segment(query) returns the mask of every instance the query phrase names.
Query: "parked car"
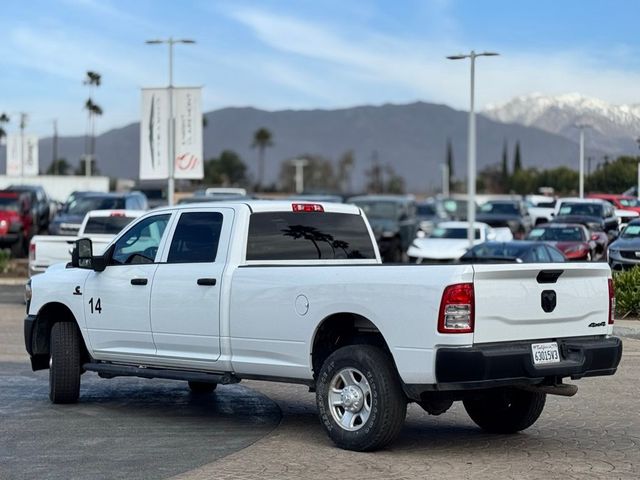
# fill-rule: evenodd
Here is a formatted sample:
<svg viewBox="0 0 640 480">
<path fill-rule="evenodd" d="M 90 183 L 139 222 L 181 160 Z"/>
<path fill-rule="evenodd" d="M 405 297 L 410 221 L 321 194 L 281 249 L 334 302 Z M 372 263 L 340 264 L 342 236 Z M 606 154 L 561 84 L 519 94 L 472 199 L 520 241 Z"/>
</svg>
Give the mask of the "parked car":
<svg viewBox="0 0 640 480">
<path fill-rule="evenodd" d="M 29 195 L 31 212 L 33 220 L 34 234 L 37 234 L 41 232 L 46 232 L 50 224 L 51 212 L 51 200 L 42 186 L 36 185 L 10 185 L 5 191 L 14 192 L 25 193 Z"/>
<path fill-rule="evenodd" d="M 640 219 L 631 222 L 625 227 L 618 238 L 614 242 L 609 245 L 608 252 L 608 260 L 609 264 L 613 270 L 622 270 L 634 267 L 640 265 Z"/>
<path fill-rule="evenodd" d="M 390 195 L 368 195 L 348 198 L 347 203 L 358 205 L 366 215 L 376 238 L 383 261 L 388 262 L 401 262 L 406 251 L 417 232 L 416 203 L 413 196 Z"/>
<path fill-rule="evenodd" d="M 604 253 L 598 250 L 598 245 L 587 228 L 580 224 L 573 224 L 554 223 L 550 224 L 544 224 L 534 227 L 527 237 L 527 240 L 549 243 L 558 249 L 566 256 L 568 260 L 575 260 L 590 261 L 602 256 Z"/>
<path fill-rule="evenodd" d="M 640 200 L 635 197 L 627 195 L 593 193 L 588 195 L 587 194 L 587 198 L 604 200 L 614 206 L 615 209 L 622 210 L 627 210 L 634 211 L 640 214 Z"/>
<path fill-rule="evenodd" d="M 178 205 L 191 204 L 201 203 L 216 202 L 226 201 L 249 200 L 253 198 L 245 195 L 234 194 L 232 193 L 227 195 L 219 194 L 208 196 L 197 196 L 195 195 L 187 197 L 180 198 L 177 202 Z"/>
<path fill-rule="evenodd" d="M 453 221 L 451 222 L 441 222 L 433 231 L 429 237 L 423 236 L 419 236 L 415 238 L 408 249 L 407 253 L 409 260 L 416 263 L 431 262 L 452 262 L 459 259 L 469 248 L 468 233 L 469 222 L 462 222 Z M 489 225 L 479 222 L 474 223 L 475 235 L 474 245 L 481 244 L 488 240 L 493 240 L 496 238 L 495 233 Z"/>
<path fill-rule="evenodd" d="M 541 195 L 527 195 L 524 202 L 531 218 L 532 225 L 536 225 L 552 221 L 555 211 L 555 205 L 556 201 L 554 197 L 552 197 Z"/>
<path fill-rule="evenodd" d="M 24 192 L 16 192 L 0 191 L 0 248 L 10 248 L 13 257 L 20 257 L 26 255 L 27 247 L 34 231 L 32 212 L 30 205 L 30 197 L 28 193 Z"/>
<path fill-rule="evenodd" d="M 614 238 L 617 234 L 620 222 L 615 213 L 614 207 L 609 203 L 603 200 L 595 199 L 564 198 L 557 201 L 553 223 L 569 223 L 573 224 L 578 223 L 583 225 L 592 231 L 602 231 L 608 234 L 610 238 Z"/>
<path fill-rule="evenodd" d="M 565 262 L 568 260 L 560 250 L 548 244 L 532 241 L 519 240 L 510 242 L 487 242 L 475 246 L 464 254 L 460 259 L 460 263 L 548 263 Z"/>
<path fill-rule="evenodd" d="M 133 220 L 144 214 L 145 210 L 93 210 L 86 214 L 81 225 L 77 236 L 45 235 L 34 236 L 29 245 L 29 277 L 44 272 L 48 267 L 56 263 L 70 261 L 71 257 L 72 244 L 79 238 L 90 238 L 93 243 L 93 247 L 97 252 L 101 252 L 121 230 Z"/>
<path fill-rule="evenodd" d="M 55 218 L 50 227 L 49 233 L 53 235 L 77 235 L 85 215 L 90 211 L 95 210 L 148 210 L 148 202 L 144 194 L 135 191 L 133 192 L 119 193 L 75 192 L 63 209 Z"/>
<path fill-rule="evenodd" d="M 532 224 L 531 218 L 523 202 L 519 200 L 490 200 L 480 206 L 476 218 L 477 222 L 485 223 L 494 228 L 509 228 L 515 238 L 522 238 L 530 231 Z"/>
<path fill-rule="evenodd" d="M 418 228 L 426 234 L 427 236 L 431 234 L 435 226 L 436 226 L 441 222 L 448 220 L 449 216 L 446 211 L 442 202 L 438 202 L 432 199 L 423 202 L 419 202 L 416 204 L 416 208 L 418 224 Z"/>
</svg>

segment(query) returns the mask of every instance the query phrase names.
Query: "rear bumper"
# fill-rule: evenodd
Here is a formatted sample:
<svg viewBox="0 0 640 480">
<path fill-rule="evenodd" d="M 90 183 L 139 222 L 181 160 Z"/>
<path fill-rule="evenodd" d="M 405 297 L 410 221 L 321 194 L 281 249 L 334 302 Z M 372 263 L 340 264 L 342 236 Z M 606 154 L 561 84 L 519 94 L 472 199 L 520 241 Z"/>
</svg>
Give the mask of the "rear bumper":
<svg viewBox="0 0 640 480">
<path fill-rule="evenodd" d="M 436 385 L 408 386 L 413 391 L 461 390 L 490 388 L 502 386 L 547 383 L 554 384 L 567 377 L 578 379 L 584 377 L 610 375 L 615 373 L 622 354 L 622 341 L 616 337 L 582 337 L 526 341 L 478 345 L 468 348 L 439 348 L 436 354 L 436 377 L 437 381 Z M 531 344 L 557 341 L 561 360 L 558 364 L 534 365 Z"/>
</svg>

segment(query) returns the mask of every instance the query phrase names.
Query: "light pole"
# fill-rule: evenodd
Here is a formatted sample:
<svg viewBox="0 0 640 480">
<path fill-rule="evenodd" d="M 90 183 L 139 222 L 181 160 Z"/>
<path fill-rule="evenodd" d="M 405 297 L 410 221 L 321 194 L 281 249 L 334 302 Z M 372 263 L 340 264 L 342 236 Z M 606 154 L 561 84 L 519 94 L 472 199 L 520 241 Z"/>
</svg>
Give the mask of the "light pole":
<svg viewBox="0 0 640 480">
<path fill-rule="evenodd" d="M 169 52 L 169 74 L 168 97 L 168 108 L 169 126 L 168 131 L 169 135 L 168 148 L 169 152 L 168 159 L 168 189 L 167 193 L 168 205 L 171 206 L 174 204 L 174 193 L 175 187 L 174 183 L 175 157 L 175 122 L 173 116 L 173 46 L 178 43 L 185 44 L 194 44 L 195 40 L 185 39 L 175 39 L 170 37 L 167 39 L 161 39 L 147 40 L 145 44 L 167 44 Z"/>
<path fill-rule="evenodd" d="M 295 169 L 295 183 L 296 193 L 300 194 L 304 192 L 304 169 L 309 163 L 307 159 L 295 159 L 291 161 Z"/>
<path fill-rule="evenodd" d="M 469 224 L 467 234 L 470 248 L 474 246 L 475 232 L 474 224 L 475 220 L 476 176 L 476 139 L 475 116 L 474 106 L 475 70 L 475 58 L 482 56 L 496 56 L 500 54 L 493 52 L 487 52 L 477 53 L 473 50 L 468 54 L 463 54 L 447 56 L 447 59 L 452 60 L 470 59 L 470 105 L 468 127 L 467 166 L 468 167 L 467 178 L 468 182 L 467 191 L 468 197 L 467 216 L 467 220 Z"/>
<path fill-rule="evenodd" d="M 449 197 L 450 192 L 449 191 L 449 178 L 450 174 L 448 165 L 446 163 L 442 163 L 444 164 L 441 164 L 442 176 L 442 194 L 444 198 Z"/>
<path fill-rule="evenodd" d="M 638 159 L 637 184 L 636 197 L 640 198 L 640 156 Z M 638 146 L 640 149 L 640 138 L 639 136 L 636 140 L 637 144 L 638 142 Z"/>
<path fill-rule="evenodd" d="M 581 123 L 574 126 L 579 129 L 580 134 L 579 141 L 579 198 L 584 198 L 584 130 L 591 127 L 591 125 L 585 123 Z"/>
</svg>

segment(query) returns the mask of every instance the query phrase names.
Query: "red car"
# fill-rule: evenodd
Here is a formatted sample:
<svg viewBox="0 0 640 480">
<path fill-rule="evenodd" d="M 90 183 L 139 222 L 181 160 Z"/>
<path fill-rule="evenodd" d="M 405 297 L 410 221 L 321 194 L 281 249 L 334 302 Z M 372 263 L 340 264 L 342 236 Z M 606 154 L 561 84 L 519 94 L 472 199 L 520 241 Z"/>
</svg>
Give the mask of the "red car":
<svg viewBox="0 0 640 480">
<path fill-rule="evenodd" d="M 16 192 L 8 192 L 0 191 L 0 248 L 5 248 L 9 247 L 14 257 L 25 256 L 29 243 L 33 233 L 33 223 L 29 199 L 27 194 Z"/>
<path fill-rule="evenodd" d="M 638 198 L 631 196 L 615 194 L 605 194 L 596 193 L 592 194 L 588 194 L 587 198 L 599 199 L 604 200 L 613 205 L 616 209 L 623 210 L 629 210 L 634 211 L 640 213 L 640 201 Z"/>
<path fill-rule="evenodd" d="M 527 240 L 540 241 L 551 244 L 561 251 L 566 256 L 568 260 L 577 260 L 592 261 L 604 254 L 599 247 L 595 238 L 595 234 L 591 234 L 587 228 L 579 224 L 545 224 L 534 227 L 528 235 Z"/>
</svg>

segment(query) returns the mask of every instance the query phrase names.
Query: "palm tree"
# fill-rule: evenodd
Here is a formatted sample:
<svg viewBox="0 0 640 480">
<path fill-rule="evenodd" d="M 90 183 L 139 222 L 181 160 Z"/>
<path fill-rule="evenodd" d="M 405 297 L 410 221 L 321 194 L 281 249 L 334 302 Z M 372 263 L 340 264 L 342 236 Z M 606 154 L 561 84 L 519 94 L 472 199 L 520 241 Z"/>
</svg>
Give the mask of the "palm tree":
<svg viewBox="0 0 640 480">
<path fill-rule="evenodd" d="M 95 152 L 95 117 L 103 115 L 103 111 L 100 106 L 93 102 L 93 90 L 101 85 L 101 74 L 94 71 L 87 71 L 83 84 L 88 85 L 90 92 L 89 98 L 85 103 L 84 107 L 88 113 L 87 135 L 85 138 L 85 158 L 93 159 Z M 89 163 L 87 160 L 87 166 Z"/>
<path fill-rule="evenodd" d="M 259 156 L 258 157 L 258 174 L 257 189 L 261 189 L 264 175 L 264 156 L 266 148 L 273 145 L 272 136 L 271 132 L 267 128 L 262 127 L 255 132 L 252 147 L 258 149 Z"/>
<path fill-rule="evenodd" d="M 0 114 L 0 142 L 5 136 L 6 138 L 6 129 L 5 131 L 4 125 L 10 121 L 10 120 L 9 116 L 5 113 L 1 113 L 3 114 Z"/>
</svg>

